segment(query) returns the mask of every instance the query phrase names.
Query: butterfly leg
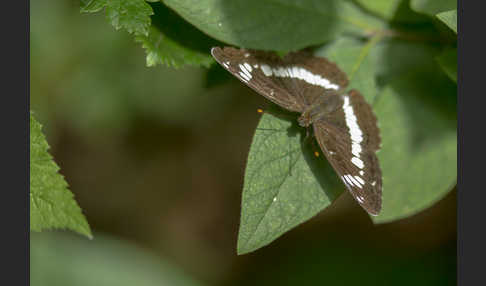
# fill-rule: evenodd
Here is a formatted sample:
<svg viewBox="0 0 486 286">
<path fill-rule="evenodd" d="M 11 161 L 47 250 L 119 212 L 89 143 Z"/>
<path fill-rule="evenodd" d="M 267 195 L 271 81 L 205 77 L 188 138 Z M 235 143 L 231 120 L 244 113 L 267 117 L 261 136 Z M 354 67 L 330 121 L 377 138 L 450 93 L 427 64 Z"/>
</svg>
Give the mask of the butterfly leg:
<svg viewBox="0 0 486 286">
<path fill-rule="evenodd" d="M 318 143 L 314 140 L 313 140 L 315 137 L 311 129 L 310 128 L 306 128 L 306 135 L 303 143 L 306 144 L 310 143 L 311 147 L 312 150 L 315 157 L 319 157 L 320 155 L 320 149 L 318 145 L 315 143 Z"/>
</svg>

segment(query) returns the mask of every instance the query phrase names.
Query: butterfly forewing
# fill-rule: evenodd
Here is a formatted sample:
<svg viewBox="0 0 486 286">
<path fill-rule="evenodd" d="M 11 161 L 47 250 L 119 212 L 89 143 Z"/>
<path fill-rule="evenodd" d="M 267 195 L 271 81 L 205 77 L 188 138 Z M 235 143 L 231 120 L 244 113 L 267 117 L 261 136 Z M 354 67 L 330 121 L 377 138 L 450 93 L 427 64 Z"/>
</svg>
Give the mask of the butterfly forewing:
<svg viewBox="0 0 486 286">
<path fill-rule="evenodd" d="M 369 104 L 365 100 L 357 91 L 353 90 L 348 93 L 341 95 L 341 107 L 313 123 L 315 136 L 323 152 L 328 160 L 353 196 L 363 208 L 373 215 L 377 215 L 381 210 L 382 176 L 376 152 L 379 148 L 380 144 L 379 132 L 376 119 Z"/>
<path fill-rule="evenodd" d="M 226 69 L 246 84 L 268 99 L 288 110 L 298 112 L 303 112 L 305 107 L 311 105 L 323 95 L 323 92 L 334 92 L 345 87 L 348 83 L 346 75 L 334 64 L 323 58 L 318 58 L 306 53 L 289 53 L 283 59 L 274 53 L 252 50 L 238 49 L 227 47 L 223 49 L 216 47 L 211 50 L 213 57 Z"/>
</svg>

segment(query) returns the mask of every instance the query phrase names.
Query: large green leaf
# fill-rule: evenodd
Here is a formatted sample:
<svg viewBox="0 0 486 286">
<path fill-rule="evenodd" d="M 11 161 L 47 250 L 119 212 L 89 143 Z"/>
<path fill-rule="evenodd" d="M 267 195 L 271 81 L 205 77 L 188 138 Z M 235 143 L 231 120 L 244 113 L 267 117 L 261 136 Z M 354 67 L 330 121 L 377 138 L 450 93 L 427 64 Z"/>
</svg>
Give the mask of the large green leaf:
<svg viewBox="0 0 486 286">
<path fill-rule="evenodd" d="M 313 151 L 319 150 L 313 138 L 303 139 L 302 133 L 304 129 L 299 127 L 296 123 L 297 114 L 286 120 L 266 113 L 262 118 L 255 133 L 249 154 L 245 174 L 242 201 L 241 220 L 237 248 L 238 254 L 243 254 L 257 249 L 266 245 L 297 225 L 309 219 L 328 206 L 344 190 L 344 186 L 338 178 L 332 168 L 322 156 L 317 158 L 313 155 Z M 342 39 L 317 52 L 318 55 L 327 56 L 351 75 L 350 87 L 358 88 L 363 91 L 368 100 L 372 101 L 377 92 L 373 77 L 374 71 L 368 55 L 369 51 L 376 42 L 377 38 L 373 38 L 368 43 L 350 39 Z"/>
<path fill-rule="evenodd" d="M 234 45 L 249 48 L 284 51 L 295 50 L 311 45 L 319 44 L 331 39 L 344 32 L 358 33 L 363 34 L 382 27 L 383 23 L 376 18 L 369 15 L 348 1 L 337 0 L 333 1 L 318 1 L 306 0 L 302 1 L 288 0 L 235 0 L 231 1 L 219 0 L 164 0 L 163 2 L 178 13 L 184 18 L 202 31 L 219 40 Z"/>
<path fill-rule="evenodd" d="M 456 136 L 456 119 L 453 101 L 455 100 L 455 85 L 439 72 L 437 76 L 415 71 L 406 76 L 400 77 L 393 81 L 386 87 L 374 106 L 379 122 L 382 139 L 382 147 L 378 154 L 383 174 L 383 207 L 380 215 L 372 218 L 377 223 L 389 222 L 415 214 L 429 207 L 444 196 L 454 187 L 456 180 L 457 149 Z"/>
<path fill-rule="evenodd" d="M 85 0 L 81 2 L 81 12 L 97 12 L 106 6 L 106 16 L 112 24 L 117 30 L 122 28 L 126 29 L 129 33 L 147 35 L 151 22 L 150 17 L 153 13 L 152 9 L 148 3 L 144 0 Z"/>
<path fill-rule="evenodd" d="M 457 0 L 410 0 L 410 5 L 412 9 L 418 12 L 426 14 L 430 16 L 434 16 L 439 13 L 444 11 L 455 10 L 457 7 Z"/>
<path fill-rule="evenodd" d="M 47 142 L 41 131 L 41 125 L 35 120 L 31 113 L 30 118 L 30 229 L 34 231 L 40 231 L 45 229 L 60 228 L 67 228 L 87 236 L 91 238 L 91 232 L 88 224 L 79 207 L 73 198 L 73 194 L 67 189 L 67 184 L 62 175 L 58 173 L 59 168 L 52 159 L 47 151 L 49 147 Z"/>
<path fill-rule="evenodd" d="M 342 186 L 328 163 L 322 157 L 316 158 L 312 153 L 309 141 L 302 143 L 303 137 L 295 120 L 289 121 L 264 113 L 255 133 L 249 154 L 245 173 L 240 226 L 237 250 L 238 254 L 243 254 L 257 249 L 269 243 L 290 229 L 312 217 L 329 205 L 343 190 Z"/>
<path fill-rule="evenodd" d="M 452 10 L 450 11 L 442 12 L 437 14 L 436 16 L 450 28 L 457 34 L 457 10 Z"/>
</svg>

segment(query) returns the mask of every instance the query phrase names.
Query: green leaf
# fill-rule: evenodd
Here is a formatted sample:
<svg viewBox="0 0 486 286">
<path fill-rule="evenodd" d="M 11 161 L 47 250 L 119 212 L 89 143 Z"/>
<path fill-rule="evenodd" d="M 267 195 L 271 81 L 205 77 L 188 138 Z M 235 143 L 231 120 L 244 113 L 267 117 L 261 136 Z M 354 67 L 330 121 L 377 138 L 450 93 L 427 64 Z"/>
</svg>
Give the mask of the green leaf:
<svg viewBox="0 0 486 286">
<path fill-rule="evenodd" d="M 327 161 L 321 157 L 315 158 L 310 149 L 309 142 L 302 144 L 302 128 L 296 127 L 296 120 L 288 121 L 264 113 L 256 130 L 248 157 L 245 174 L 242 201 L 241 221 L 239 230 L 237 250 L 238 254 L 247 253 L 266 245 L 290 229 L 307 220 L 329 205 L 343 190 L 342 186 Z"/>
<path fill-rule="evenodd" d="M 62 175 L 58 173 L 59 168 L 52 159 L 47 151 L 49 147 L 47 142 L 41 131 L 41 125 L 35 120 L 31 113 L 30 118 L 30 229 L 34 231 L 40 231 L 45 229 L 60 228 L 67 228 L 91 238 L 91 232 L 88 224 L 79 207 L 73 198 L 73 194 L 67 189 L 67 184 Z"/>
<path fill-rule="evenodd" d="M 113 237 L 101 234 L 96 234 L 96 239 L 90 241 L 62 233 L 53 232 L 49 233 L 38 233 L 31 235 L 30 244 L 30 285 L 68 285 L 72 286 L 91 285 L 116 286 L 148 286 L 175 285 L 196 286 L 203 284 L 191 277 L 182 269 L 171 263 L 169 259 L 162 258 L 131 243 L 121 240 L 117 237 Z"/>
<path fill-rule="evenodd" d="M 452 11 L 442 12 L 437 14 L 436 16 L 450 28 L 457 34 L 457 10 L 450 10 Z"/>
<path fill-rule="evenodd" d="M 380 126 L 382 141 L 382 147 L 378 154 L 383 174 L 383 207 L 380 215 L 372 218 L 376 223 L 385 223 L 413 215 L 429 207 L 447 194 L 454 186 L 456 182 L 456 173 L 457 155 L 455 102 L 456 94 L 455 85 L 446 78 L 439 72 L 435 75 L 431 76 L 429 72 L 423 72 L 416 70 L 408 75 L 397 78 L 388 85 L 378 99 L 374 107 Z"/>
<path fill-rule="evenodd" d="M 457 86 L 445 76 L 434 59 L 440 51 L 440 47 L 417 42 L 406 42 L 398 40 L 386 40 L 377 45 L 372 54 L 375 63 L 377 82 L 384 90 L 374 103 L 374 110 L 378 118 L 383 147 L 378 153 L 383 175 L 383 209 L 379 216 L 371 218 L 377 223 L 388 222 L 412 215 L 429 207 L 447 193 L 454 186 L 456 178 L 456 114 Z"/>
<path fill-rule="evenodd" d="M 457 9 L 457 0 L 411 0 L 410 5 L 412 9 L 420 13 L 426 14 L 432 17 L 441 12 L 446 11 L 453 10 Z"/>
<path fill-rule="evenodd" d="M 338 178 L 326 159 L 321 156 L 317 158 L 313 155 L 313 151 L 319 150 L 314 138 L 308 138 L 306 142 L 301 133 L 306 130 L 296 124 L 297 115 L 293 115 L 290 121 L 270 115 L 265 114 L 260 121 L 254 136 L 248 157 L 243 188 L 241 218 L 237 250 L 238 254 L 248 253 L 266 245 L 294 227 L 306 221 L 331 204 L 338 195 L 344 190 L 344 186 Z M 368 56 L 369 51 L 376 43 L 379 38 L 374 38 L 368 42 L 362 42 L 350 39 L 340 39 L 324 49 L 317 51 L 317 55 L 326 56 L 337 63 L 343 70 L 353 75 L 350 84 L 350 88 L 358 88 L 364 91 L 365 97 L 371 101 L 377 94 L 373 76 L 368 76 L 374 74 L 373 68 Z"/>
<path fill-rule="evenodd" d="M 108 19 L 117 30 L 122 28 L 126 29 L 129 33 L 133 33 L 136 35 L 148 35 L 148 29 L 151 25 L 151 21 L 150 17 L 153 13 L 152 9 L 148 3 L 144 0 L 96 0 L 88 1 L 86 0 L 81 2 L 81 12 L 97 12 L 106 6 L 106 15 Z"/>
<path fill-rule="evenodd" d="M 345 32 L 363 34 L 384 26 L 382 21 L 365 13 L 354 4 L 347 1 L 315 1 L 307 0 L 303 1 L 283 0 L 236 0 L 232 1 L 216 0 L 164 0 L 163 2 L 200 30 L 213 37 L 229 44 L 249 48 L 284 51 L 301 49 L 301 48 L 325 42 Z"/>
<path fill-rule="evenodd" d="M 445 72 L 453 81 L 457 83 L 457 48 L 449 48 L 451 49 L 446 49 L 443 53 L 436 58 L 438 62 L 441 67 Z"/>
<path fill-rule="evenodd" d="M 146 61 L 147 66 L 154 66 L 158 64 L 164 64 L 170 67 L 179 68 L 188 65 L 209 67 L 214 62 L 210 54 L 197 51 L 191 49 L 178 43 L 165 35 L 156 28 L 150 27 L 148 36 L 142 35 L 136 36 L 135 40 L 141 43 L 147 54 Z"/>
<path fill-rule="evenodd" d="M 81 0 L 80 3 L 80 11 L 86 13 L 90 13 L 97 12 L 104 8 L 107 4 L 108 0 Z"/>
</svg>

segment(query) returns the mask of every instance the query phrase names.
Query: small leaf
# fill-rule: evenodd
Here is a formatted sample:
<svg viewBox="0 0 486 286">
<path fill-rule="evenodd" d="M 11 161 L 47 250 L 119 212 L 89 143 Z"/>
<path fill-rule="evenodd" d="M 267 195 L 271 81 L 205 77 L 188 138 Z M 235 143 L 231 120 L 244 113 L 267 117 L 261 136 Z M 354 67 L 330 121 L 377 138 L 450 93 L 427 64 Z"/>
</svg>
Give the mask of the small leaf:
<svg viewBox="0 0 486 286">
<path fill-rule="evenodd" d="M 241 218 L 237 250 L 239 254 L 247 253 L 266 245 L 297 225 L 306 221 L 331 204 L 337 196 L 344 191 L 344 186 L 327 161 L 322 155 L 317 158 L 312 154 L 319 149 L 314 137 L 309 138 L 303 141 L 301 133 L 305 130 L 296 124 L 297 115 L 293 114 L 291 122 L 265 113 L 260 121 L 254 136 L 248 157 L 243 188 Z M 358 88 L 365 91 L 365 97 L 371 102 L 377 94 L 374 78 L 374 70 L 368 55 L 369 51 L 376 43 L 377 37 L 368 42 L 362 42 L 350 39 L 341 39 L 323 49 L 317 51 L 316 55 L 326 56 L 337 63 L 345 72 L 349 72 L 354 75 L 350 82 L 350 88 Z"/>
<path fill-rule="evenodd" d="M 91 238 L 91 232 L 88 224 L 79 207 L 73 198 L 73 194 L 67 189 L 67 184 L 62 175 L 58 173 L 59 168 L 52 159 L 47 151 L 49 147 L 41 130 L 41 125 L 35 121 L 31 113 L 30 118 L 30 229 L 34 231 L 40 231 L 45 229 L 60 228 L 67 228 Z"/>
<path fill-rule="evenodd" d="M 151 27 L 147 36 L 142 35 L 136 36 L 135 40 L 141 43 L 147 54 L 146 61 L 147 66 L 154 66 L 158 64 L 164 64 L 170 67 L 179 68 L 188 65 L 209 67 L 213 62 L 213 60 L 209 53 L 204 53 L 193 50 L 185 46 L 179 44 L 173 40 L 167 37 L 156 28 Z"/>
<path fill-rule="evenodd" d="M 411 0 L 410 5 L 412 9 L 420 13 L 426 14 L 430 16 L 434 16 L 439 13 L 445 11 L 453 10 L 457 9 L 457 0 Z"/>
<path fill-rule="evenodd" d="M 81 12 L 97 12 L 106 6 L 106 15 L 108 19 L 116 29 L 125 28 L 129 33 L 133 33 L 136 35 L 148 35 L 148 28 L 150 27 L 151 21 L 150 17 L 153 13 L 152 9 L 148 3 L 144 0 L 93 0 L 91 1 L 85 0 L 81 2 Z"/>
<path fill-rule="evenodd" d="M 382 147 L 378 154 L 383 174 L 383 207 L 381 213 L 377 216 L 371 218 L 377 223 L 385 223 L 413 215 L 429 207 L 447 194 L 456 184 L 457 147 L 456 118 L 454 104 L 450 104 L 455 98 L 455 85 L 438 72 L 436 77 L 427 72 L 414 71 L 407 76 L 399 77 L 388 85 L 378 99 L 374 107 L 379 123 L 382 139 Z"/>
<path fill-rule="evenodd" d="M 450 10 L 452 11 L 442 12 L 436 15 L 439 19 L 443 22 L 457 34 L 457 10 Z"/>
<path fill-rule="evenodd" d="M 446 50 L 440 55 L 437 58 L 438 63 L 445 72 L 453 81 L 457 83 L 457 48 L 451 48 Z"/>
<path fill-rule="evenodd" d="M 280 0 L 235 0 L 231 1 L 215 0 L 163 0 L 165 4 L 174 10 L 189 22 L 205 33 L 219 40 L 229 44 L 248 48 L 284 51 L 301 49 L 310 45 L 319 44 L 334 38 L 341 33 L 347 32 L 363 34 L 384 26 L 382 21 L 365 13 L 354 4 L 347 1 L 316 1 L 306 0 L 302 1 Z"/>
<path fill-rule="evenodd" d="M 107 4 L 108 0 L 81 0 L 80 3 L 80 11 L 86 13 L 90 13 L 97 12 L 104 8 Z"/>
</svg>

